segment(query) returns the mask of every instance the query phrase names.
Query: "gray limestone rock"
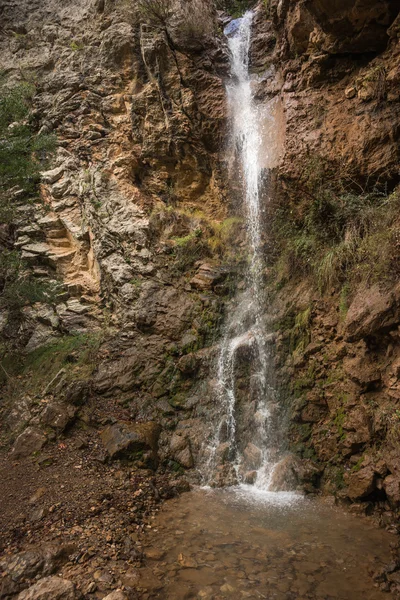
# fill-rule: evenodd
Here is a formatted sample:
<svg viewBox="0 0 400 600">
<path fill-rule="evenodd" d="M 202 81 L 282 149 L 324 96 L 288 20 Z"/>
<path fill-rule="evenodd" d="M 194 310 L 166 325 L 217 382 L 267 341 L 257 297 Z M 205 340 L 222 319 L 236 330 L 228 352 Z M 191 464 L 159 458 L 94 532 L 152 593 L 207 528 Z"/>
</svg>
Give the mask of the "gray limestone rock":
<svg viewBox="0 0 400 600">
<path fill-rule="evenodd" d="M 18 436 L 14 444 L 12 454 L 13 458 L 20 458 L 27 457 L 41 450 L 46 443 L 47 439 L 43 432 L 33 427 L 28 427 L 23 433 Z"/>
</svg>

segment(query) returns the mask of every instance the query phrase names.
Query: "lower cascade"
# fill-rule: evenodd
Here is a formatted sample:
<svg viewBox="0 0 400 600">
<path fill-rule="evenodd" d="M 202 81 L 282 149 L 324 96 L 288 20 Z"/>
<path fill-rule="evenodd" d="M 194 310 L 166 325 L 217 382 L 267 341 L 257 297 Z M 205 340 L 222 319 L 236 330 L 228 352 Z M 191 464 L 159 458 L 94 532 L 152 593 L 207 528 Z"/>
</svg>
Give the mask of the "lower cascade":
<svg viewBox="0 0 400 600">
<path fill-rule="evenodd" d="M 242 18 L 230 23 L 225 29 L 230 53 L 231 79 L 227 86 L 227 96 L 232 125 L 231 143 L 242 179 L 242 194 L 247 232 L 248 264 L 245 287 L 234 299 L 234 307 L 229 313 L 219 353 L 217 368 L 216 400 L 222 413 L 210 447 L 210 454 L 207 466 L 207 476 L 213 485 L 252 484 L 260 490 L 270 491 L 285 488 L 278 471 L 277 466 L 282 457 L 279 430 L 279 409 L 272 381 L 271 357 L 269 347 L 273 336 L 268 335 L 263 316 L 263 289 L 262 278 L 263 264 L 261 230 L 262 226 L 261 185 L 261 151 L 265 152 L 263 145 L 263 129 L 264 121 L 272 120 L 272 114 L 262 114 L 253 97 L 251 76 L 249 72 L 249 57 L 253 14 L 250 10 Z M 242 370 L 247 370 L 246 402 L 240 403 L 238 386 Z"/>
</svg>

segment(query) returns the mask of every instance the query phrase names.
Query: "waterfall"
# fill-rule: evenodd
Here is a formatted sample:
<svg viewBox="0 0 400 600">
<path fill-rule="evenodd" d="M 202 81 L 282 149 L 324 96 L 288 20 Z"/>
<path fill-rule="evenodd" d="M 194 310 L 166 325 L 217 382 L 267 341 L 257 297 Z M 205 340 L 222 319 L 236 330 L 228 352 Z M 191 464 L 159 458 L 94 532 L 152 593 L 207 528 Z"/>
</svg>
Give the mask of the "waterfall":
<svg viewBox="0 0 400 600">
<path fill-rule="evenodd" d="M 216 396 L 221 417 L 211 444 L 207 468 L 209 481 L 216 485 L 251 483 L 256 488 L 270 490 L 274 466 L 279 458 L 279 443 L 277 422 L 278 408 L 273 387 L 270 383 L 271 371 L 267 332 L 263 322 L 263 287 L 262 282 L 263 260 L 262 252 L 260 187 L 262 156 L 262 124 L 265 117 L 254 102 L 251 77 L 249 71 L 249 55 L 253 12 L 247 12 L 242 18 L 232 22 L 225 30 L 229 44 L 231 67 L 231 78 L 227 87 L 227 98 L 231 121 L 231 142 L 241 174 L 243 206 L 247 231 L 248 265 L 245 289 L 235 298 L 234 307 L 229 313 L 219 354 L 217 371 Z M 240 376 L 244 364 L 248 371 L 248 388 L 239 394 Z"/>
</svg>

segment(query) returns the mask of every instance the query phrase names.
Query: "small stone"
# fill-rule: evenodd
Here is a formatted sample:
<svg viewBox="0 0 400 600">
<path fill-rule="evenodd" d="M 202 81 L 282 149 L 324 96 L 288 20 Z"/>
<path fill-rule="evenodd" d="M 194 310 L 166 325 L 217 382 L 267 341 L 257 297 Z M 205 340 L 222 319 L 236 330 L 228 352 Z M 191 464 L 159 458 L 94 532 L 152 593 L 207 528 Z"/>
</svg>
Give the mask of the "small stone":
<svg viewBox="0 0 400 600">
<path fill-rule="evenodd" d="M 97 588 L 97 586 L 96 582 L 93 581 L 89 583 L 86 589 L 86 593 L 90 594 L 91 593 L 95 592 Z"/>
<path fill-rule="evenodd" d="M 127 596 L 121 591 L 119 590 L 117 590 L 112 592 L 102 599 L 105 600 L 128 600 Z"/>
<path fill-rule="evenodd" d="M 186 568 L 197 568 L 197 563 L 193 558 L 189 557 L 187 557 L 181 553 L 178 557 L 178 561 L 181 567 Z"/>
<path fill-rule="evenodd" d="M 220 587 L 220 591 L 224 593 L 233 593 L 237 590 L 235 588 L 228 584 L 225 584 Z"/>
<path fill-rule="evenodd" d="M 349 99 L 351 99 L 355 97 L 357 93 L 356 88 L 353 86 L 349 86 L 345 91 L 345 97 Z"/>
<path fill-rule="evenodd" d="M 40 487 L 35 493 L 29 500 L 29 504 L 33 504 L 37 502 L 40 498 L 41 499 L 46 492 L 47 491 L 46 487 Z"/>
<path fill-rule="evenodd" d="M 156 548 L 152 548 L 148 550 L 145 552 L 147 558 L 158 561 L 163 559 L 165 555 L 165 551 Z"/>
</svg>

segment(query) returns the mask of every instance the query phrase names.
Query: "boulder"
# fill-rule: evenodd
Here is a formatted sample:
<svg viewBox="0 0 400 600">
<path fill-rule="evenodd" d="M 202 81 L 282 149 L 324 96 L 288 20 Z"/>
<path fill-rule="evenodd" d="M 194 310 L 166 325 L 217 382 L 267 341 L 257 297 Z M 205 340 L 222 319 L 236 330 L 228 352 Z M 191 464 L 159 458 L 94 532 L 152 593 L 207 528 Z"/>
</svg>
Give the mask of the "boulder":
<svg viewBox="0 0 400 600">
<path fill-rule="evenodd" d="M 262 458 L 262 451 L 255 444 L 249 443 L 243 451 L 243 455 L 246 467 L 246 470 L 255 470 L 259 468 L 261 464 Z"/>
<path fill-rule="evenodd" d="M 75 551 L 75 547 L 70 545 L 46 544 L 40 547 L 35 548 L 4 558 L 0 563 L 0 568 L 10 577 L 13 582 L 17 583 L 22 582 L 27 579 L 32 579 L 38 575 L 47 576 L 54 574 L 68 559 L 71 554 Z"/>
<path fill-rule="evenodd" d="M 346 473 L 344 477 L 346 483 L 348 487 L 348 495 L 350 499 L 355 500 L 363 499 L 369 496 L 376 488 L 376 474 L 374 469 L 368 466 L 368 467 L 362 469 L 357 472 L 350 473 Z"/>
<path fill-rule="evenodd" d="M 171 439 L 170 446 L 171 454 L 173 459 L 181 465 L 186 468 L 192 468 L 194 464 L 193 458 L 191 450 L 190 441 L 185 435 L 181 435 L 174 433 Z"/>
<path fill-rule="evenodd" d="M 89 393 L 89 385 L 87 381 L 74 381 L 69 384 L 66 388 L 63 393 L 63 400 L 67 403 L 72 404 L 76 406 L 80 406 L 85 403 L 88 397 Z"/>
<path fill-rule="evenodd" d="M 278 462 L 273 471 L 270 485 L 270 489 L 276 491 L 284 491 L 296 489 L 299 481 L 298 473 L 300 462 L 298 458 L 292 455 L 288 455 Z"/>
<path fill-rule="evenodd" d="M 41 423 L 59 431 L 62 432 L 71 424 L 74 419 L 76 411 L 76 408 L 72 406 L 56 402 L 52 402 L 46 406 L 40 417 Z"/>
<path fill-rule="evenodd" d="M 203 290 L 207 290 L 212 289 L 214 285 L 220 282 L 227 275 L 222 269 L 207 263 L 205 263 L 199 266 L 197 273 L 190 282 L 191 286 L 196 289 Z"/>
<path fill-rule="evenodd" d="M 161 429 L 159 425 L 155 422 L 139 423 L 133 423 L 121 422 L 108 426 L 101 432 L 100 436 L 110 458 L 115 459 L 124 458 L 130 460 L 144 460 L 147 466 L 156 466 L 158 459 L 158 441 Z"/>
<path fill-rule="evenodd" d="M 39 452 L 46 443 L 47 439 L 43 432 L 33 427 L 28 427 L 25 431 L 18 436 L 14 444 L 12 455 L 13 458 L 21 458 L 30 456 L 36 452 Z"/>
<path fill-rule="evenodd" d="M 392 506 L 396 507 L 400 506 L 400 474 L 390 474 L 384 479 L 383 484 L 383 488 L 389 501 Z"/>
<path fill-rule="evenodd" d="M 370 288 L 360 290 L 353 300 L 348 310 L 344 324 L 344 334 L 346 341 L 353 342 L 358 341 L 367 336 L 369 336 L 384 328 L 394 325 L 398 320 L 397 302 L 392 291 L 381 291 L 378 285 L 375 285 Z"/>
<path fill-rule="evenodd" d="M 77 591 L 74 584 L 70 581 L 55 576 L 53 577 L 48 577 L 41 579 L 34 585 L 25 590 L 18 595 L 17 600 L 77 600 L 81 598 L 81 596 Z"/>
</svg>

